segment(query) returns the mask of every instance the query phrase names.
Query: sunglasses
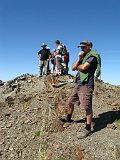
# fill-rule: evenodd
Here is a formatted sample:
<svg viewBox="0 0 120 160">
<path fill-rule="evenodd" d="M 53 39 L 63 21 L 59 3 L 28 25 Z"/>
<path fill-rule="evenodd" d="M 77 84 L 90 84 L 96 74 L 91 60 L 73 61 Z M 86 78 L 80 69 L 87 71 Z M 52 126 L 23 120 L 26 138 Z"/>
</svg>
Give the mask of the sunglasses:
<svg viewBox="0 0 120 160">
<path fill-rule="evenodd" d="M 86 46 L 81 46 L 82 49 L 86 48 Z"/>
</svg>

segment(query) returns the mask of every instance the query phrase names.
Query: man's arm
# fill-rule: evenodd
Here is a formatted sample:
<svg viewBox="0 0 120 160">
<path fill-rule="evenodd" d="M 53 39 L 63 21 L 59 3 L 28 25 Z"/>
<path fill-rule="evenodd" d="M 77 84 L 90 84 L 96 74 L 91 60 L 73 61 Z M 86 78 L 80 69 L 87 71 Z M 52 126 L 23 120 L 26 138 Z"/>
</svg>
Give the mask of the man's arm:
<svg viewBox="0 0 120 160">
<path fill-rule="evenodd" d="M 58 49 L 54 52 L 54 56 L 55 56 L 60 53 L 60 50 Z"/>
<path fill-rule="evenodd" d="M 73 63 L 72 68 L 73 72 L 75 70 L 78 70 L 78 66 L 80 65 L 80 61 L 82 60 L 84 53 L 83 51 L 82 51 L 78 53 L 78 59 Z"/>
<path fill-rule="evenodd" d="M 96 61 L 95 57 L 89 57 L 85 63 L 78 66 L 77 68 L 79 71 L 83 71 L 89 68 L 91 64 L 95 59 Z"/>
<path fill-rule="evenodd" d="M 77 70 L 77 66 L 78 67 L 80 62 L 79 59 L 77 60 L 73 63 L 72 68 L 73 71 Z"/>
<path fill-rule="evenodd" d="M 39 50 L 37 57 L 40 59 L 41 50 L 40 52 Z"/>
<path fill-rule="evenodd" d="M 90 67 L 90 63 L 89 62 L 85 62 L 85 63 L 78 66 L 77 69 L 77 70 L 82 71 L 83 71 L 89 68 Z"/>
<path fill-rule="evenodd" d="M 52 58 L 51 57 L 51 52 L 49 50 L 48 59 Z"/>
</svg>

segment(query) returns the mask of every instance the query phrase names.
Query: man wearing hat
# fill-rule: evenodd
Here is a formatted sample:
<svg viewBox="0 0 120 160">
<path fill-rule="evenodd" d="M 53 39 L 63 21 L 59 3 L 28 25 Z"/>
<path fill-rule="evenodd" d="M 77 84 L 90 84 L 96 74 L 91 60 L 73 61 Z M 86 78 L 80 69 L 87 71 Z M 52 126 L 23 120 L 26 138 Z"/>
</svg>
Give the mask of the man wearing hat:
<svg viewBox="0 0 120 160">
<path fill-rule="evenodd" d="M 72 68 L 73 71 L 77 70 L 78 71 L 76 77 L 76 85 L 72 92 L 72 93 L 66 103 L 68 110 L 68 114 L 61 117 L 61 120 L 65 122 L 70 122 L 72 121 L 71 117 L 74 110 L 74 105 L 80 105 L 83 110 L 85 110 L 86 124 L 84 131 L 79 133 L 77 137 L 80 138 L 84 138 L 91 134 L 91 125 L 93 113 L 92 106 L 92 95 L 94 88 L 94 74 L 96 71 L 96 77 L 99 77 L 100 73 L 101 60 L 99 55 L 96 50 L 92 50 L 92 42 L 85 40 L 86 41 L 82 41 L 78 47 L 82 49 L 81 50 L 78 54 L 78 59 L 73 63 Z"/>
<path fill-rule="evenodd" d="M 50 49 L 47 48 L 47 44 L 43 43 L 42 42 L 41 49 L 38 53 L 38 57 L 40 60 L 40 77 L 44 76 L 42 75 L 47 75 L 47 61 L 50 55 Z"/>
</svg>

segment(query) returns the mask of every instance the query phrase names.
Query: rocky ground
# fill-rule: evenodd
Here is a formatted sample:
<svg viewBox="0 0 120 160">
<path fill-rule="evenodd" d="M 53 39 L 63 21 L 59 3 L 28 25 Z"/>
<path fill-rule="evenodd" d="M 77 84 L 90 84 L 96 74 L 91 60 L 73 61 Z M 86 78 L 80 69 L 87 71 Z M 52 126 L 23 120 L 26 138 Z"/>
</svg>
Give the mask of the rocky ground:
<svg viewBox="0 0 120 160">
<path fill-rule="evenodd" d="M 81 107 L 76 106 L 73 116 L 74 121 L 71 124 L 67 123 L 63 123 L 59 121 L 59 116 L 66 113 L 66 109 L 64 106 L 66 100 L 69 96 L 74 86 L 74 77 L 70 75 L 60 77 L 48 76 L 45 78 L 40 78 L 34 75 L 26 74 L 15 78 L 15 79 L 5 82 L 0 81 L 0 160 L 120 160 L 120 123 L 118 123 L 117 119 L 120 119 L 120 86 L 115 86 L 101 82 L 96 80 L 95 84 L 95 88 L 93 96 L 93 108 L 94 112 L 93 125 L 94 130 L 93 134 L 84 139 L 78 139 L 77 136 L 84 127 L 85 126 L 84 117 L 84 112 L 79 108 Z"/>
</svg>

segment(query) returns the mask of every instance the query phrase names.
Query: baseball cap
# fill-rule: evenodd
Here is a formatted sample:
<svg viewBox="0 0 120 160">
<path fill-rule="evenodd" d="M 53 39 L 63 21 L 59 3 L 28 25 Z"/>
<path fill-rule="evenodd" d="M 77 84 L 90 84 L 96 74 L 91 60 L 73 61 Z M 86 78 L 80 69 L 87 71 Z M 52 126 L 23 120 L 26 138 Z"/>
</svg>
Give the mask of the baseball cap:
<svg viewBox="0 0 120 160">
<path fill-rule="evenodd" d="M 93 45 L 91 41 L 87 40 L 85 40 L 79 43 L 81 44 L 76 47 L 80 47 L 89 46 L 92 48 L 92 44 Z"/>
</svg>

